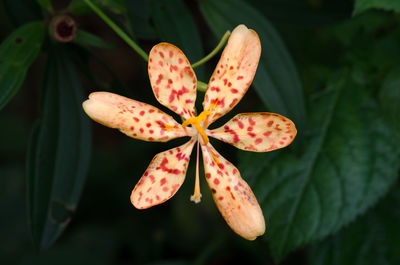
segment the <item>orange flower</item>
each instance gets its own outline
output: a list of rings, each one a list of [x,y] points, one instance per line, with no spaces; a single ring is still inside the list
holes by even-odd
[[[248,240],[252,240],[265,233],[265,221],[260,207],[248,184],[242,179],[237,168],[218,153],[209,142],[209,136],[233,145],[239,149],[257,152],[264,152],[282,148],[290,144],[296,135],[297,131],[292,121],[280,115],[271,113],[245,113],[237,115],[220,128],[207,129],[210,124],[231,110],[242,98],[251,84],[257,68],[261,52],[261,46],[257,33],[243,25],[239,25],[232,33],[208,85],[203,104],[204,111],[195,118],[195,107],[197,80],[189,61],[179,48],[169,43],[161,43],[153,47],[149,55],[148,71],[152,88],[155,96],[160,103],[186,119],[182,125],[178,123],[169,115],[150,105],[107,92],[94,92],[83,104],[84,111],[94,120],[111,128],[117,128],[128,136],[138,139],[164,142],[179,137],[187,136],[192,137],[187,143],[156,155],[133,190],[131,196],[131,202],[137,209],[144,209],[165,202],[175,194],[184,181],[191,153],[195,143],[197,142],[197,160],[195,189],[191,200],[197,203],[201,198],[198,169],[199,159],[199,144],[201,147],[206,179],[216,205],[229,226],[238,234]]]

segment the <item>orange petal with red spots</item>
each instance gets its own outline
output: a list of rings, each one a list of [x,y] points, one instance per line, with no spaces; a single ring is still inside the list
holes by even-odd
[[[194,72],[188,60],[182,51],[174,45],[167,43],[161,43],[154,46],[150,52],[149,56],[148,71],[151,85],[156,98],[162,104],[186,119],[195,116],[194,107],[196,96],[197,80]]]
[[[246,113],[238,114],[224,125],[216,129],[208,131],[207,134],[210,136],[228,143],[242,150],[258,152],[266,152],[285,147],[291,143],[295,137],[297,133],[296,127],[292,121],[285,117],[277,114],[264,112],[262,113]]]
[[[133,138],[149,141],[159,141],[164,142],[178,137],[187,136],[186,130],[170,116],[157,108],[151,105],[137,101],[115,94],[107,92],[94,92],[89,95],[89,99],[83,103],[83,107],[87,115],[94,120],[106,126],[119,129],[123,133]]]
[[[238,25],[233,31],[209,82],[207,90],[203,104],[204,110],[208,110],[212,113],[208,119],[208,125],[228,112],[238,103],[247,91],[254,77],[258,64],[261,52],[261,46],[259,38],[256,32],[243,25]]]
[[[206,146],[201,146],[202,150],[205,172],[207,181],[212,193],[213,198],[221,214],[233,231],[248,240],[253,240],[258,236],[263,235],[265,231],[265,223],[262,211],[252,191],[248,185],[241,177],[237,168],[224,158],[209,144]]]
[[[153,159],[144,174],[136,185],[131,194],[131,201],[134,206],[139,209],[145,209],[162,203],[171,198],[178,190],[184,181],[190,157],[195,141],[196,140],[192,139],[185,144],[158,154]]]

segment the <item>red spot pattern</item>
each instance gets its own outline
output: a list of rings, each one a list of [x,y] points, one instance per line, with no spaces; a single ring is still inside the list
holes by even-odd
[[[165,157],[164,157],[159,167],[155,168],[157,169],[161,169],[164,172],[168,172],[168,173],[177,175],[181,173],[181,171],[177,169],[168,168],[167,166],[168,162],[168,159]]]
[[[167,181],[165,177],[161,179],[160,182],[160,186],[161,186],[167,183]]]
[[[235,106],[238,101],[238,98],[234,98],[236,99],[233,99],[229,106],[231,108],[235,107],[234,106],[234,104]]]
[[[269,113],[244,113],[236,116],[225,124],[225,125],[219,128],[209,131],[209,134],[216,138],[229,143],[241,149],[259,152],[269,151],[287,146],[294,138],[296,134],[296,129],[293,123],[289,120],[277,114]]]
[[[261,51],[261,47],[259,41],[249,36],[250,41],[244,46],[228,43],[224,50],[223,54],[210,80],[203,105],[205,110],[211,110],[211,116],[209,123],[213,122],[219,117],[230,111],[241,99],[249,87],[256,71]],[[217,108],[212,107],[219,103]],[[225,104],[221,104],[222,100]]]
[[[153,106],[111,93],[107,92],[95,92],[90,95],[89,101],[93,101],[96,105],[106,108],[107,112],[89,115],[94,119],[109,127],[118,129],[122,132],[131,137],[144,140],[165,141],[174,138],[184,136],[187,134],[173,118]],[[170,129],[161,133],[161,130],[154,130],[151,132],[143,129],[145,128],[149,128],[156,124],[156,121],[162,119],[160,118],[165,117],[164,123]],[[151,134],[151,139],[149,138]]]
[[[182,95],[188,93],[189,91],[185,86],[181,86],[183,87],[179,90],[175,90],[173,89],[170,94],[169,99],[169,103],[171,103],[175,100],[175,96],[176,97],[178,101]]]
[[[156,83],[158,86],[161,82],[163,78],[163,76],[164,75],[160,74],[159,73],[158,78],[156,81]]]
[[[193,116],[194,110],[194,104],[196,96],[197,81],[193,70],[184,54],[176,47],[167,43],[160,43],[151,49],[149,56],[152,60],[149,60],[149,74],[151,86],[156,97],[159,102],[173,111],[187,119]],[[160,61],[164,63],[162,65],[155,63]]]
[[[183,182],[184,180],[188,164],[189,158],[195,142],[194,140],[190,140],[189,142],[181,146],[163,152],[156,155],[138,183],[135,187],[132,193],[131,198],[132,203],[138,208],[143,209],[165,201],[175,194]],[[177,155],[183,159],[176,159]]]
[[[202,146],[202,148],[205,164],[205,169],[207,182],[210,187],[214,200],[219,210],[225,218],[241,218],[246,215],[248,210],[254,211],[252,210],[259,207],[256,198],[247,184],[241,177],[236,168],[224,158],[218,154],[213,147],[209,146],[208,147]],[[220,165],[221,163],[226,170],[223,177],[218,176],[219,167],[212,167],[212,163]],[[246,212],[234,212],[237,211],[241,211],[241,209],[246,209]]]

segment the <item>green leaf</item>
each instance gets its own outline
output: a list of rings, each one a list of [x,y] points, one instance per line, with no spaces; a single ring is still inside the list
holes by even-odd
[[[238,152],[239,163],[238,166],[239,171],[243,173],[243,176],[248,184],[253,187],[258,178],[265,168],[269,166],[272,160],[277,157],[277,155],[282,151],[278,150],[278,151],[264,153],[246,152]]]
[[[41,10],[38,4],[37,5],[37,0],[3,0],[2,2],[6,12],[5,12],[11,21],[15,26],[20,26],[29,22],[42,19],[42,15]]]
[[[127,11],[124,0],[92,0],[92,2],[98,6],[107,10],[115,14],[123,14],[127,12]],[[86,4],[83,0],[72,0],[69,5],[68,8],[70,12],[74,15],[78,16],[87,14],[91,12],[91,9]]]
[[[354,9],[353,16],[357,15],[369,9],[380,9],[388,11],[394,11],[400,13],[400,1],[396,0],[356,0]]]
[[[384,121],[376,104],[368,97],[363,89],[353,83],[348,76],[334,78],[338,80],[330,85],[327,91],[314,101],[310,109],[310,137],[304,155],[300,158],[289,155],[281,156],[274,160],[270,164],[258,178],[254,190],[266,217],[269,229],[266,238],[270,243],[272,253],[275,259],[280,260],[291,250],[295,248],[326,236],[338,230],[375,203],[380,197],[386,193],[390,185],[396,180],[400,163],[400,144],[391,128]]]
[[[90,124],[88,118],[84,115],[81,105],[84,99],[79,79],[70,61],[69,56],[62,47],[50,47],[47,66],[45,74],[42,99],[41,120],[36,124],[31,138],[27,161],[28,189],[28,213],[31,232],[36,246],[41,249],[49,248],[59,236],[69,222],[76,208],[79,197],[82,190],[88,169],[91,144]]]
[[[393,125],[397,130],[400,135],[400,75],[400,67],[397,67],[390,72],[387,76],[384,81],[380,92],[379,97],[380,102],[385,114],[388,119]]]
[[[78,29],[77,32],[76,36],[73,42],[77,44],[85,47],[89,46],[107,49],[110,49],[115,47],[114,45],[106,42],[102,40],[102,39],[95,35],[80,29]]]
[[[143,39],[157,39],[158,37],[154,28],[151,18],[150,5],[149,1],[137,0],[125,0],[126,5],[128,12],[131,26],[132,30],[136,37]]]
[[[201,38],[190,12],[181,0],[161,0],[157,1],[151,1],[151,14],[156,30],[160,36],[162,41],[166,41],[175,45],[183,51],[191,63],[193,63],[201,59],[204,55]],[[201,67],[195,70],[198,77],[202,79],[204,71]]]
[[[400,254],[399,250],[400,242],[400,213],[399,209],[400,201],[400,191],[397,187],[389,195],[372,210],[352,224],[342,230],[337,234],[318,244],[314,245],[308,255],[311,265],[339,265],[343,264],[362,265],[385,265],[400,264]]]
[[[253,84],[263,103],[272,111],[288,117],[293,120],[300,134],[304,127],[306,118],[304,100],[302,88],[297,72],[296,68],[284,44],[276,31],[264,16],[245,2],[240,0],[235,0],[231,1],[225,0],[216,1],[206,0],[200,2],[200,7],[204,17],[210,27],[219,39],[227,30],[231,30],[239,24],[244,24],[248,27],[254,29],[258,34],[261,40],[262,50],[261,58]]]
[[[41,7],[49,12],[53,11],[52,10],[52,7],[51,0],[37,0],[37,2]]]
[[[246,0],[261,12],[273,22],[287,24],[293,26],[312,26],[319,27],[339,22],[347,19],[351,17],[351,13],[353,9],[353,2],[344,0],[324,1],[310,1],[288,0]]]
[[[33,23],[25,24],[16,30],[1,43],[0,50],[0,109],[2,109],[17,92],[25,79],[26,72],[37,56],[41,48],[45,34],[45,27],[39,22],[31,22]]]

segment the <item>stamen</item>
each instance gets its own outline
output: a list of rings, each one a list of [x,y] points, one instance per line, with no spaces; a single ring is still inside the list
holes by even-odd
[[[198,203],[202,200],[201,199],[202,196],[200,192],[199,177],[199,141],[197,141],[197,154],[196,169],[196,173],[195,184],[194,193],[191,197],[190,200],[196,203]]]
[[[214,161],[215,161],[218,166],[220,163],[220,162],[217,157],[215,153],[211,150],[208,151],[210,151]]]
[[[184,128],[190,124],[194,126],[202,138],[205,145],[209,142],[208,136],[206,134],[203,129],[200,125],[200,123],[204,121],[210,113],[209,111],[205,110],[196,117],[193,117],[186,120],[182,125],[183,129]]]

